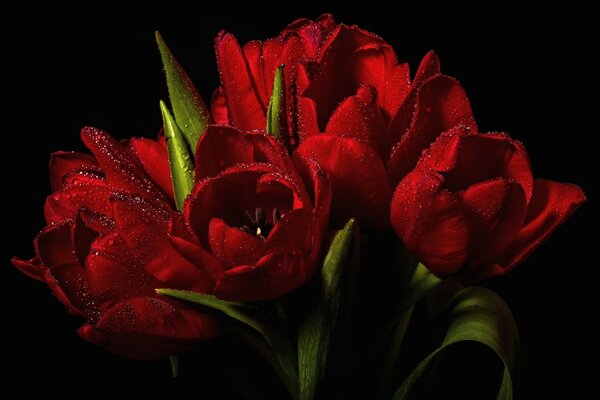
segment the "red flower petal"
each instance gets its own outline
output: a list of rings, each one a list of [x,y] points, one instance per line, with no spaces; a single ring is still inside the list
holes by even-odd
[[[465,218],[469,226],[470,238],[469,263],[473,265],[478,265],[490,262],[503,250],[509,245],[520,228],[524,220],[527,206],[524,190],[518,182],[501,179],[496,179],[478,183],[468,188],[462,195],[462,200]]]
[[[155,295],[154,288],[161,286],[160,282],[147,272],[136,260],[124,241],[117,233],[113,232],[97,239],[93,244],[89,255],[86,260],[86,271],[91,293],[103,307],[111,307],[115,304],[125,299],[134,297]]]
[[[497,178],[517,181],[522,187],[528,202],[531,197],[533,181],[529,160],[523,145],[502,134],[490,134],[470,135],[465,132],[460,133],[460,129],[456,129],[443,136],[428,150],[427,157],[423,157],[420,165],[428,167],[440,172],[444,172],[445,182],[445,187],[452,191],[465,189],[474,184],[479,182]],[[460,135],[455,143],[449,146],[449,136],[455,136]]]
[[[265,121],[266,105],[263,105],[255,89],[255,83],[252,78],[241,49],[236,39],[230,34],[222,32],[216,37],[215,46],[218,67],[220,72],[222,86],[225,96],[229,118],[232,125],[242,130],[262,129],[266,126]]]
[[[458,125],[464,125],[476,131],[476,127],[468,100],[464,91],[457,81],[446,76],[438,75],[423,84],[417,94],[416,109],[410,128],[401,138],[399,143],[392,151],[388,165],[388,171],[392,184],[399,182],[416,164],[423,150],[427,149],[432,142],[442,133]]]
[[[529,204],[525,221],[512,243],[504,252],[500,260],[481,276],[477,275],[473,280],[478,280],[488,276],[499,275],[507,272],[523,261],[542,243],[548,238],[553,231],[557,228],[587,199],[579,187],[571,184],[554,182],[537,178],[534,183],[533,195]]]
[[[333,193],[331,213],[335,225],[340,226],[353,217],[357,218],[363,228],[370,230],[381,230],[389,226],[389,204],[391,196],[391,189],[387,180],[384,165],[375,151],[367,144],[348,137],[342,137],[322,134],[310,137],[296,150],[294,157],[313,159],[328,173]]]
[[[42,266],[38,256],[36,256],[29,260],[24,260],[15,256],[11,260],[12,264],[17,268],[23,273],[33,279],[40,281],[45,282],[45,276],[44,278],[46,267]]]
[[[210,246],[213,253],[222,262],[226,269],[241,265],[252,265],[258,260],[263,246],[262,242],[256,237],[237,228],[231,228],[222,220],[218,218],[214,218],[210,221],[208,229],[208,234]]]
[[[356,95],[346,98],[336,109],[330,118],[324,133],[340,136],[347,136],[369,143],[374,149],[378,150],[384,131],[384,121],[376,101],[376,93],[374,88],[362,86],[358,91]]]
[[[252,145],[241,132],[234,128],[223,126],[209,126],[205,133],[199,140],[195,157],[195,174],[196,182],[208,177],[213,177],[230,167],[242,163],[252,163],[254,160],[254,149]]]
[[[98,186],[72,186],[63,189],[47,197],[44,207],[44,213],[47,224],[58,223],[62,221],[75,218],[79,210],[84,209],[88,211],[109,217],[112,217],[112,208],[108,200],[114,191],[106,187]]]
[[[129,141],[130,147],[145,170],[150,177],[156,184],[170,199],[174,199],[173,190],[173,186],[171,178],[167,151],[166,147],[162,145],[158,142],[150,139],[144,139],[133,138]]]
[[[387,161],[392,149],[399,143],[401,138],[405,135],[411,125],[415,112],[418,91],[419,91],[423,83],[440,73],[439,61],[436,54],[431,50],[422,60],[410,90],[404,97],[402,102],[395,113],[391,114],[392,119],[388,125],[382,150],[383,154],[383,159]]]
[[[54,265],[77,263],[72,243],[71,223],[67,222],[61,224],[45,227],[34,240],[34,245],[36,252],[39,257],[42,264],[49,268]]]
[[[226,103],[224,92],[222,87],[218,87],[213,93],[211,100],[211,115],[213,120],[215,124],[229,124],[229,118]]]
[[[256,164],[254,165],[246,165],[230,168],[216,177],[206,179],[198,183],[189,197],[184,209],[184,216],[204,247],[208,249],[207,229],[209,222],[212,218],[221,218],[231,226],[242,226],[248,223],[245,211],[251,211],[261,206],[260,197],[257,193],[257,184],[262,175],[279,172],[279,179],[283,182],[275,184],[286,186],[294,179],[265,164]],[[275,205],[283,212],[293,207],[293,204],[282,204]],[[267,214],[270,210],[263,210]]]
[[[165,287],[207,292],[212,291],[212,282],[205,272],[180,255],[172,245],[167,234],[169,215],[163,216],[158,209],[154,209],[149,203],[135,198],[122,197],[113,199],[114,216],[118,232],[141,265],[157,279],[164,283]]]
[[[54,294],[65,306],[69,311],[79,315],[90,320],[95,320],[98,316],[97,304],[91,294],[86,277],[84,268],[78,263],[68,263],[53,266],[46,270],[46,281]]]
[[[85,260],[89,253],[92,244],[98,235],[98,232],[94,230],[86,224],[82,216],[78,214],[74,222],[71,226],[71,245],[74,251],[77,260],[81,265],[85,265]]]
[[[379,95],[383,98],[385,90],[380,73],[389,66],[397,63],[395,55],[391,48],[384,40],[377,36],[353,26],[340,25],[332,34],[323,46],[319,62],[320,70],[303,95],[314,100],[318,106],[318,125],[323,132],[330,116],[340,101],[354,94],[360,85],[370,85],[376,87]],[[366,48],[363,52],[357,50],[361,48]]]
[[[116,305],[104,314],[96,326],[86,325],[80,328],[78,332],[82,338],[124,357],[139,359],[149,359],[162,358],[177,354],[190,349],[200,340],[212,337],[219,333],[219,326],[214,318],[186,308],[180,307],[176,308],[165,300],[147,297],[141,297],[124,301]]]
[[[175,249],[184,257],[193,264],[202,269],[212,279],[213,283],[217,281],[218,277],[225,271],[224,267],[214,255],[206,251],[198,244],[186,240],[180,237],[172,237],[171,242]]]
[[[56,152],[51,154],[50,167],[51,187],[52,191],[57,191],[63,188],[63,178],[67,175],[75,171],[85,171],[87,170],[98,171],[98,164],[92,155],[74,152]]]
[[[451,194],[441,189],[443,182],[443,177],[433,172],[425,171],[414,171],[405,177],[396,188],[392,201],[391,210],[391,222],[394,229],[401,238],[405,246],[424,264],[433,272],[438,275],[447,275],[457,272],[466,262],[469,242],[469,231],[468,226],[463,217],[460,202]]]
[[[169,202],[165,195],[158,189],[156,185],[148,176],[143,169],[140,162],[136,158],[130,149],[118,142],[105,132],[94,128],[87,127],[82,129],[81,134],[81,138],[86,145],[94,154],[104,173],[109,184],[118,188],[138,194],[158,204],[166,206]]]
[[[295,288],[306,281],[305,268],[301,265],[305,262],[302,254],[291,252],[289,250],[283,253],[266,255],[255,265],[238,266],[225,272],[215,287],[215,295],[222,299],[233,301],[261,301],[276,298],[288,293]]]

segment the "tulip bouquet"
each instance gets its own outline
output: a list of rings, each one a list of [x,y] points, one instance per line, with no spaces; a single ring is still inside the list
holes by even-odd
[[[512,399],[520,347],[515,323],[505,303],[490,290],[471,284],[506,273],[526,259],[585,199],[580,187],[534,178],[523,144],[502,133],[479,133],[465,92],[457,80],[441,73],[439,60],[433,52],[427,53],[414,75],[382,38],[356,27],[337,23],[327,14],[314,21],[303,19],[291,23],[275,38],[240,45],[233,35],[223,32],[216,37],[215,47],[221,84],[207,106],[158,33],[157,40],[166,75],[171,104],[160,103],[164,125],[156,139],[134,138],[119,141],[97,128],[83,128],[80,136],[91,153],[59,152],[51,155],[50,168],[52,192],[43,206],[47,225],[34,240],[35,256],[28,260],[14,257],[13,264],[27,275],[45,283],[70,312],[86,320],[78,332],[82,338],[119,355],[137,359],[170,358],[176,373],[179,357],[189,357],[195,347],[214,338],[240,338],[263,358],[292,399],[349,398],[407,399],[427,395],[443,356],[458,344],[477,342],[490,349],[502,363],[497,399]],[[419,347],[410,343],[420,335]]]

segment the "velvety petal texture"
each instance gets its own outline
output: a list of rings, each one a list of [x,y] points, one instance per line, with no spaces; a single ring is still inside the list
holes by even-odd
[[[581,189],[573,185],[533,179],[524,147],[504,134],[474,134],[468,125],[445,132],[421,158],[415,170],[404,177],[395,189],[391,209],[391,219],[393,227],[407,248],[433,272],[442,276],[455,274],[467,283],[508,272],[524,259],[586,199]]]

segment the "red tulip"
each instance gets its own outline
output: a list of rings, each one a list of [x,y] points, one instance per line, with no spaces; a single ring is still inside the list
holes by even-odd
[[[331,30],[336,26],[331,15],[323,15],[314,22],[306,19],[300,19],[290,24],[276,37],[263,42],[253,40],[241,47],[233,35],[222,31],[216,39],[215,46],[222,86],[214,93],[212,101],[212,115],[215,123],[228,124],[242,130],[265,129],[267,109],[272,90],[276,68],[284,64],[284,75],[286,99],[286,106],[288,117],[288,131],[284,139],[287,144],[296,145],[296,130],[294,114],[296,107],[295,87],[297,80],[297,65],[301,62],[307,62],[316,58],[320,50],[321,45]]]
[[[315,159],[330,176],[333,194],[332,220],[335,225],[342,225],[351,217],[357,218],[365,230],[383,230],[389,226],[389,205],[394,186],[416,163],[421,153],[442,132],[462,123],[476,129],[468,101],[460,85],[453,79],[440,74],[438,58],[431,52],[425,57],[412,82],[407,64],[399,63],[393,49],[381,38],[354,26],[336,25],[330,15],[324,15],[316,21],[300,20],[290,25],[278,37],[264,42],[252,41],[241,48],[233,36],[221,33],[215,42],[222,87],[213,95],[212,110],[215,121],[243,129],[264,129],[266,113],[276,68],[284,63],[287,125],[284,144],[301,156]]]
[[[173,209],[173,196],[164,142],[145,139],[131,139],[128,144],[119,143],[102,131],[86,127],[82,132],[82,139],[94,155],[61,152],[53,154],[50,165],[53,194],[46,200],[45,213],[48,224],[34,241],[36,257],[28,261],[15,258],[12,262],[27,275],[47,283],[55,295],[68,310],[86,319],[86,324],[78,330],[84,339],[124,356],[142,359],[165,357],[187,350],[199,341],[217,335],[220,327],[213,317],[202,314],[179,302],[157,295],[153,289],[165,287],[211,292],[215,283],[205,269],[210,269],[210,259],[201,265],[192,263],[178,253],[167,231],[176,215]]]
[[[530,255],[560,224],[566,220],[585,199],[581,189],[574,185],[533,178],[524,146],[503,134],[473,134],[463,127],[458,127],[442,135],[421,158],[416,168],[401,181],[394,193],[391,212],[392,225],[408,249],[434,273],[441,276],[458,274],[463,281],[471,282],[508,272]]]
[[[229,127],[211,126],[199,141],[196,156],[196,185],[185,206],[184,214],[185,222],[175,235],[180,245],[192,256],[204,249],[219,259],[220,267],[211,271],[216,282],[214,294],[220,298],[238,301],[256,301],[276,298],[291,291],[310,279],[317,267],[326,235],[331,196],[326,176],[312,160],[296,157],[292,160],[283,146],[270,136],[258,132],[244,133]]]
[[[407,64],[399,63],[393,49],[380,37],[353,26],[339,25],[323,46],[316,68],[299,101],[299,125],[300,145],[296,152],[312,156],[331,175],[333,192],[333,215],[335,223],[340,224],[352,216],[357,217],[363,227],[380,231],[389,225],[389,204],[393,188],[401,178],[413,168],[422,152],[441,133],[459,124],[469,126],[473,131],[477,130],[466,95],[457,81],[440,73],[438,58],[432,51],[424,58],[412,82]]]

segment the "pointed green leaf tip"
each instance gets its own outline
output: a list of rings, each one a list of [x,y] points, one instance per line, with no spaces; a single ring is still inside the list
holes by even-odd
[[[165,103],[161,100],[160,105],[164,126],[164,132],[166,140],[168,152],[169,163],[177,209],[181,210],[186,197],[190,194],[194,184],[194,166],[182,133],[170,113]]]
[[[285,115],[285,91],[283,71],[284,67],[283,64],[276,69],[273,85],[272,94],[269,102],[267,114],[266,131],[277,139],[281,139],[283,131],[283,126]]]
[[[184,135],[191,149],[195,153],[196,145],[211,120],[209,112],[204,102],[198,93],[195,87],[186,73],[174,57],[159,33],[157,31],[155,34],[164,67],[169,94],[170,99],[176,121]]]

